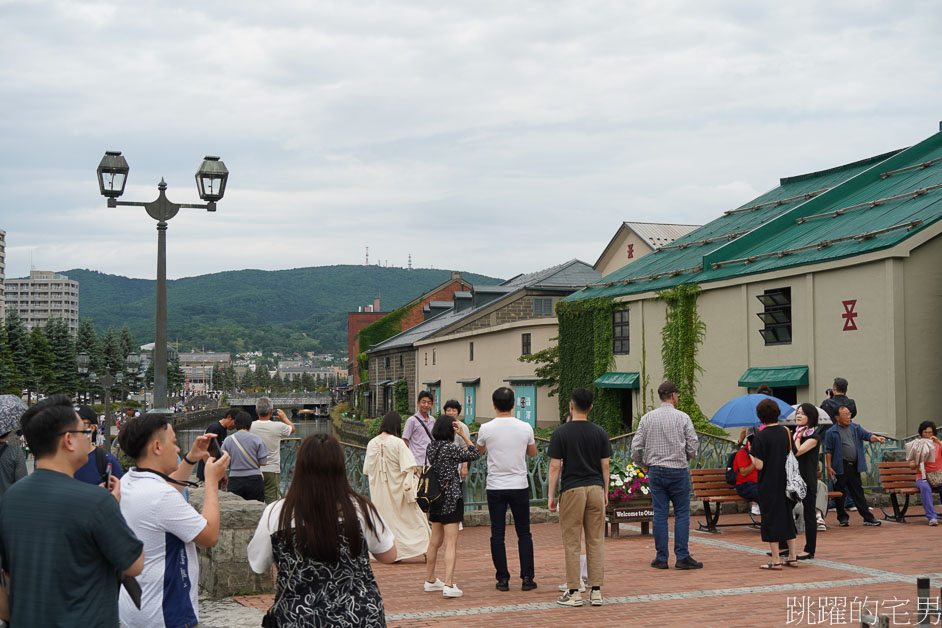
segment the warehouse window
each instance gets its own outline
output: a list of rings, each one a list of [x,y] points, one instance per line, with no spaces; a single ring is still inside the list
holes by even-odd
[[[759,330],[767,346],[772,345],[790,344],[792,340],[792,319],[791,315],[792,305],[790,287],[771,289],[756,297],[764,307],[763,311],[756,314],[764,324],[764,328]]]
[[[618,310],[613,313],[613,354],[628,354],[630,349],[629,338],[629,312],[626,308],[622,310]]]

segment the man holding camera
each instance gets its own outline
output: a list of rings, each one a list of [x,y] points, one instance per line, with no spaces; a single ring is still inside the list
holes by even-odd
[[[272,421],[274,410],[271,400],[266,397],[261,397],[256,404],[256,412],[259,418],[252,423],[250,432],[259,436],[268,448],[268,456],[267,463],[261,467],[265,488],[265,504],[272,503],[280,498],[280,441],[295,432],[295,426],[282,410],[276,410],[280,422]]]

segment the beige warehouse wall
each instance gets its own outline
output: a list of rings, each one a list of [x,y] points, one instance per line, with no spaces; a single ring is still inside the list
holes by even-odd
[[[621,227],[616,238],[604,253],[599,263],[594,269],[604,276],[619,269],[649,253],[653,250],[650,244],[645,241],[628,228]],[[633,258],[627,258],[627,244],[633,244]]]
[[[938,236],[913,251],[906,263],[903,275],[905,291],[904,337],[906,378],[905,385],[907,412],[905,423],[905,435],[915,434],[919,423],[924,420],[933,420],[938,425],[942,425],[939,414],[937,397],[934,393],[942,381],[942,237]]]
[[[459,379],[477,377],[481,378],[476,395],[476,412],[478,421],[485,422],[494,416],[490,395],[496,388],[509,385],[503,381],[506,377],[533,375],[534,365],[518,361],[521,351],[521,333],[531,333],[531,352],[536,352],[549,347],[557,332],[556,318],[543,320],[538,324],[523,324],[515,323],[459,336],[426,341],[417,346],[419,353],[435,350],[436,358],[434,366],[429,359],[427,367],[421,359],[417,366],[419,382],[440,379],[442,400],[463,398],[463,386],[455,382]],[[537,388],[537,426],[546,426],[558,421],[558,410],[556,397],[549,397],[546,388]],[[474,342],[474,361],[469,360],[469,342]]]

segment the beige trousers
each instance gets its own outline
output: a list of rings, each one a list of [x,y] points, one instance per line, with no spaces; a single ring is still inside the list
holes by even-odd
[[[604,571],[604,523],[605,512],[603,487],[599,486],[570,488],[561,494],[559,500],[559,518],[565,554],[567,585],[569,589],[578,589],[580,578],[580,559],[582,535],[585,534],[586,559],[588,579],[586,586],[602,586]]]

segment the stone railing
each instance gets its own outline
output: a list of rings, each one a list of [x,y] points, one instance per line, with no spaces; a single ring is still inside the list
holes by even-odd
[[[247,546],[253,536],[265,506],[262,502],[245,500],[236,495],[225,492],[219,492],[220,528],[218,540],[215,546],[207,548],[197,547],[199,566],[199,587],[215,599],[239,595],[271,592],[274,588],[272,570],[260,575],[251,571],[247,559]],[[190,504],[201,512],[205,489],[190,489],[189,496]]]

